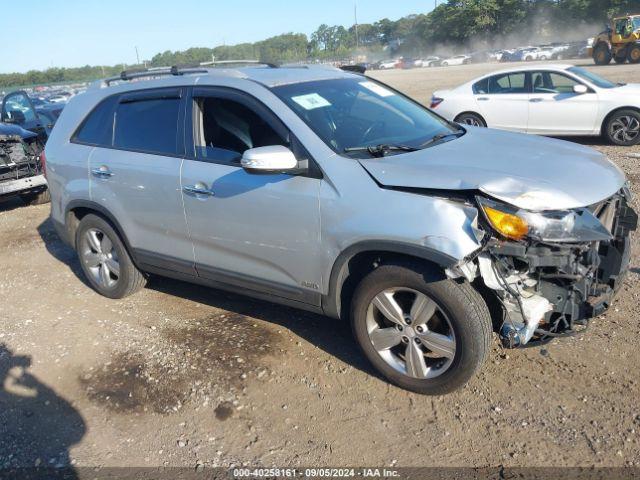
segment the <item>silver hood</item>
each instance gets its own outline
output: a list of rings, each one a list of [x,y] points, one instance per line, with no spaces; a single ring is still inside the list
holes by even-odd
[[[596,150],[570,142],[496,130],[469,127],[466,134],[457,139],[415,152],[381,158],[361,159],[360,164],[383,186],[454,190],[478,190],[492,197],[520,208],[535,211],[568,209],[592,205],[614,194],[624,185],[625,175],[618,167]]]

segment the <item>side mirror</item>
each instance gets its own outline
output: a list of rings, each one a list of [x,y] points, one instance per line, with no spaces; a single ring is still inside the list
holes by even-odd
[[[587,86],[580,84],[576,85],[574,85],[573,90],[574,93],[579,94],[584,94],[588,92],[588,90]]]
[[[253,173],[275,173],[296,170],[298,166],[298,162],[292,151],[286,147],[279,145],[254,148],[245,151],[242,157],[241,162],[242,167],[246,170]]]

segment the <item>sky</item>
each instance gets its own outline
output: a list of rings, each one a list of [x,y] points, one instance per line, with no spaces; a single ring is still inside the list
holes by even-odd
[[[258,41],[277,34],[290,32],[310,34],[321,24],[351,26],[354,22],[354,3],[357,3],[358,23],[371,23],[385,17],[394,20],[411,13],[426,13],[433,8],[433,0],[276,0],[63,0],[0,0],[0,6],[4,12],[0,35],[0,73],[15,72],[54,67],[70,67],[86,65],[136,64],[136,45],[142,60],[149,59],[155,54],[167,50],[182,50],[192,47],[213,47],[218,45]],[[13,9],[17,10],[15,17],[7,14]]]

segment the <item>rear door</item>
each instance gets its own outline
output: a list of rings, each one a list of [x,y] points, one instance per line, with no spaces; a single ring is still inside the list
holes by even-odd
[[[193,241],[197,272],[200,276],[245,290],[276,296],[303,303],[319,305],[319,290],[322,283],[320,263],[321,257],[319,194],[321,175],[296,175],[277,173],[249,173],[241,167],[240,160],[245,149],[281,144],[291,148],[301,162],[313,162],[276,116],[256,98],[237,90],[220,88],[195,88],[190,106],[194,113],[187,115],[187,126],[193,118],[193,126],[187,128],[187,136],[193,149],[191,157],[186,159],[182,171],[183,198],[190,234]],[[194,188],[203,192],[194,194]]]
[[[5,96],[2,103],[2,108],[1,117],[2,121],[18,125],[25,129],[36,133],[39,137],[43,144],[46,142],[47,136],[44,123],[38,115],[27,93],[23,91],[15,91]]]
[[[526,132],[528,123],[529,107],[529,77],[527,72],[511,72],[492,76],[482,81],[484,88],[477,89],[474,85],[474,95],[480,112],[484,118],[488,127],[514,131]]]
[[[532,92],[530,96],[529,118],[528,133],[563,135],[589,135],[596,129],[596,122],[598,111],[598,94],[589,87],[587,93],[580,94],[573,92],[573,87],[582,83],[562,73],[551,71],[533,71],[532,76]]]
[[[184,155],[183,129],[185,88],[166,88],[127,93],[115,98],[108,122],[111,135],[104,135],[104,144],[97,145],[90,155],[89,164],[91,199],[106,208],[119,222],[138,261],[142,264],[195,275],[192,244],[188,237],[180,187],[180,170]]]

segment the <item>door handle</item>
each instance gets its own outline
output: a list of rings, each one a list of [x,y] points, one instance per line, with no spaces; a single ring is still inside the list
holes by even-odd
[[[108,178],[114,176],[113,172],[110,171],[108,167],[104,166],[100,166],[102,167],[96,168],[91,170],[91,173],[95,176],[101,178]]]
[[[199,182],[198,184],[183,187],[183,192],[195,195],[199,195],[214,196],[214,192],[208,189],[204,184]]]
[[[487,97],[480,97],[476,99],[479,101],[488,101],[491,99]]]
[[[538,103],[543,101],[545,99],[541,98],[532,98],[534,99],[530,99],[530,102],[534,103]]]

